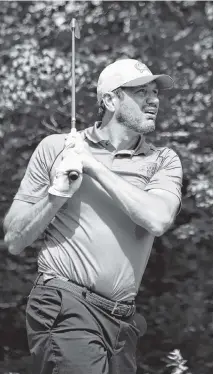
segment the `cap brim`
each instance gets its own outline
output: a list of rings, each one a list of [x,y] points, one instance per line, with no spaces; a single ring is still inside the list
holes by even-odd
[[[149,76],[146,76],[135,79],[126,83],[121,86],[124,87],[133,87],[137,86],[144,85],[153,81],[156,81],[158,85],[158,88],[163,89],[169,89],[173,88],[174,81],[173,80],[170,76],[166,75],[153,75]]]

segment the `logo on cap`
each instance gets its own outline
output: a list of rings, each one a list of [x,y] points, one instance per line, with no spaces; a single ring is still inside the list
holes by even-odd
[[[139,73],[142,73],[146,71],[146,72],[150,73],[150,72],[146,65],[140,62],[138,62],[133,66],[139,71],[141,72]]]

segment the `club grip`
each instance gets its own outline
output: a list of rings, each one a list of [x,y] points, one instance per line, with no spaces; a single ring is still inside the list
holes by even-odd
[[[69,179],[73,181],[77,180],[79,176],[78,172],[74,171],[71,171],[68,176],[69,176]]]

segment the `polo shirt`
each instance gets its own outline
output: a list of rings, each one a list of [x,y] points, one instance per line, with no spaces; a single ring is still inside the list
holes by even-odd
[[[148,231],[134,223],[128,215],[123,212],[113,199],[97,181],[88,175],[83,173],[82,183],[78,191],[61,207],[44,232],[44,243],[38,255],[38,271],[44,273],[46,278],[58,277],[65,280],[71,280],[92,290],[110,299],[119,301],[131,300],[136,296],[152,249],[154,238]],[[174,194],[181,200],[182,168],[179,157],[173,150],[166,147],[157,148],[146,143],[144,137],[139,135],[139,140],[134,149],[116,151],[107,139],[102,139],[98,123],[80,132],[83,139],[87,142],[94,157],[119,176],[143,191],[148,191],[152,189],[162,189]],[[37,147],[30,160],[23,179],[17,193],[13,198],[34,204],[47,195],[49,187],[52,183],[56,170],[62,158],[62,153],[65,143],[65,134],[56,134],[45,137]]]

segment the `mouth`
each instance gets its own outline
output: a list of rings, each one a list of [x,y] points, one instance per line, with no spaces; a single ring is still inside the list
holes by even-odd
[[[147,109],[149,110],[145,110],[145,114],[154,115],[156,116],[157,115],[157,111],[154,109]]]

